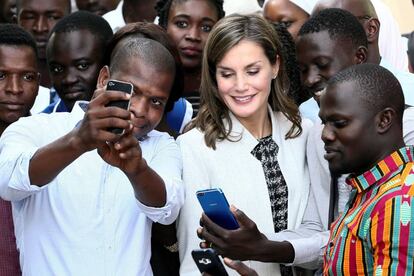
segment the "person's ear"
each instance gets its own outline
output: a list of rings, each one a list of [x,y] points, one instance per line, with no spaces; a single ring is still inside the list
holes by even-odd
[[[364,28],[367,36],[368,42],[368,43],[372,43],[378,41],[379,37],[380,23],[378,19],[376,18],[371,18],[364,23]]]
[[[102,88],[106,87],[106,85],[108,81],[110,78],[110,71],[108,66],[103,66],[100,71],[98,76],[96,88]]]
[[[356,52],[355,57],[355,64],[362,64],[366,62],[367,60],[368,49],[364,46],[359,46]]]
[[[279,71],[280,65],[280,57],[281,56],[277,55],[274,64],[272,64],[272,77],[274,80],[277,76]]]
[[[397,115],[396,111],[392,108],[391,107],[387,107],[378,113],[376,117],[377,121],[377,125],[376,123],[378,133],[380,134],[384,134],[385,133],[391,128],[394,123],[396,119]]]

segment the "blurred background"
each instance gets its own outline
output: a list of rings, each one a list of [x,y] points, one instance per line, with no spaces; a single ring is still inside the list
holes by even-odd
[[[401,33],[408,33],[414,30],[414,8],[413,4],[411,0],[383,0],[383,2],[387,4],[390,8],[393,14],[397,20],[399,24]]]

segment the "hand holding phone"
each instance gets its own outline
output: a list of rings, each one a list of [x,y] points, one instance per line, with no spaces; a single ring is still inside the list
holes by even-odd
[[[123,92],[128,94],[132,94],[133,90],[133,85],[130,83],[117,80],[109,80],[106,87],[106,90],[117,91]],[[112,101],[106,105],[109,106],[113,106],[121,108],[127,110],[129,110],[130,102],[130,100],[118,100],[116,101]],[[120,134],[121,135],[123,134],[125,130],[120,128],[108,128],[108,131],[110,131],[116,134]]]
[[[234,230],[239,228],[239,224],[231,211],[229,205],[225,196],[221,189],[213,188],[214,189],[201,190],[196,193],[198,199],[205,213],[213,222],[222,227],[229,230]]]
[[[215,252],[213,249],[209,248],[207,249],[201,249],[193,250],[191,253],[194,260],[198,268],[201,273],[208,273],[209,275],[220,276],[228,276],[228,273],[226,271],[224,266],[219,257]]]

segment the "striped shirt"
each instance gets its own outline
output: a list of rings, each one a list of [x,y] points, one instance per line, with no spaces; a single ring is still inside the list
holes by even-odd
[[[402,148],[388,156],[370,170],[358,176],[351,176],[346,180],[353,188],[346,208],[342,215],[331,225],[331,235],[324,255],[324,275],[414,275],[413,267],[414,241],[414,225],[411,225],[411,217],[414,217],[414,177],[414,148],[410,146]]]

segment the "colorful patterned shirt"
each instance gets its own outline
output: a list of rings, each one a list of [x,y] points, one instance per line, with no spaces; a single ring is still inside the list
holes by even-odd
[[[342,215],[331,225],[331,235],[326,250],[324,260],[324,275],[414,275],[413,266],[414,262],[414,225],[411,225],[411,219],[414,215],[414,148],[410,146],[402,148],[388,156],[370,170],[358,176],[351,176],[346,180],[353,188],[346,208]]]

